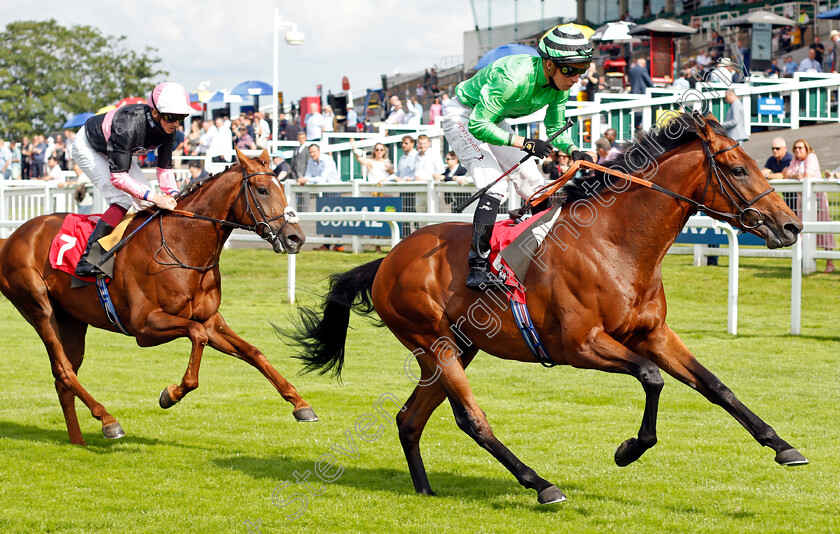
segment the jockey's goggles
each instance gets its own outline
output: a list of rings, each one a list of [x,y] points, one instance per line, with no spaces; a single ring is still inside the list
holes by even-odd
[[[162,120],[168,123],[178,123],[184,120],[188,116],[186,115],[175,114],[169,113],[159,113]]]
[[[577,76],[582,75],[589,70],[589,64],[582,68],[575,67],[571,65],[565,64],[561,65],[556,63],[558,69],[563,76],[571,78]]]

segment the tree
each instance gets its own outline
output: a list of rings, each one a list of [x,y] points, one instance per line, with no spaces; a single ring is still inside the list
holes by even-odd
[[[58,130],[69,117],[77,113],[95,110],[129,96],[145,96],[151,90],[153,77],[169,74],[157,68],[160,58],[156,56],[157,50],[148,46],[140,53],[122,47],[125,37],[102,36],[98,29],[90,26],[76,25],[66,28],[51,19],[47,21],[18,21],[10,23],[0,35],[0,136],[14,139],[22,136]]]

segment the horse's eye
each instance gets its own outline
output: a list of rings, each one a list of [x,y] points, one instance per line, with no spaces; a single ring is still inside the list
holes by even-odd
[[[268,195],[268,189],[265,187],[259,187],[257,190],[259,194],[264,195]]]
[[[743,176],[747,175],[747,171],[745,168],[741,167],[736,167],[732,169],[733,175],[738,176]]]

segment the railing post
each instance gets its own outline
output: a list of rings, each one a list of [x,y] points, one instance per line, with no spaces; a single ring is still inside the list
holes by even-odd
[[[287,271],[287,291],[289,304],[294,304],[295,302],[296,269],[296,254],[288,254]]]
[[[816,208],[815,195],[813,192],[813,185],[810,177],[803,178],[803,191],[801,197],[801,206],[802,220],[806,222],[814,222],[816,219]],[[805,233],[803,243],[802,270],[804,274],[809,274],[816,271],[816,260],[814,256],[816,249],[816,236],[812,233]]]
[[[801,335],[801,297],[802,275],[802,239],[798,239],[792,247],[791,270],[791,335]]]
[[[738,277],[739,263],[739,243],[734,229],[729,224],[721,224],[719,227],[723,229],[727,235],[729,243],[729,260],[728,283],[728,316],[727,325],[728,333],[732,335],[737,335],[738,309],[738,303],[739,281]]]
[[[791,90],[790,107],[790,129],[798,129],[800,116],[799,114],[800,106],[799,98],[800,94],[798,89]],[[797,76],[795,75],[793,80],[799,81]]]

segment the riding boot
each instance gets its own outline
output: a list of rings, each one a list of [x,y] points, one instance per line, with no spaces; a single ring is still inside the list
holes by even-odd
[[[500,203],[499,199],[485,194],[479,201],[474,217],[472,243],[468,258],[468,264],[470,268],[466,283],[467,287],[475,289],[505,289],[504,282],[491,272],[488,258],[491,252],[490,241]]]
[[[104,272],[100,270],[97,266],[87,261],[92,246],[101,238],[107,235],[113,230],[112,226],[100,219],[97,223],[87,243],[85,251],[78,261],[75,273],[77,276],[84,277],[105,276]]]

